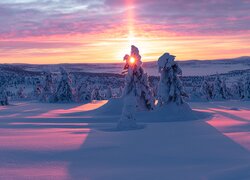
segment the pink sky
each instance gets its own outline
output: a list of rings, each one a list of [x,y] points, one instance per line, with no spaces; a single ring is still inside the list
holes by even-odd
[[[107,62],[121,62],[125,53],[129,52],[130,46],[132,43],[140,48],[144,61],[150,61],[157,60],[160,55],[167,51],[177,56],[177,60],[198,59],[212,59],[238,57],[250,55],[250,0],[223,0],[213,1],[177,0],[173,1],[167,0],[63,0],[2,0],[0,3],[0,63],[84,63]]]

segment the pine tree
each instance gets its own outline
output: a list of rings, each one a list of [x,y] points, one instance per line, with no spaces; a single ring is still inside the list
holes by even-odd
[[[179,77],[182,73],[182,72],[177,62],[173,61],[175,60],[175,56],[168,54],[170,53],[165,53],[159,58],[158,63],[159,72],[161,73],[158,90],[158,106],[162,106],[166,104],[173,103],[177,103],[175,104],[180,105],[184,103],[184,97],[188,97],[188,96],[184,90],[183,87],[182,83]]]
[[[24,88],[22,87],[21,86],[17,92],[17,97],[22,99],[25,98],[26,98],[26,96],[24,92]]]
[[[241,80],[239,80],[233,83],[231,87],[231,93],[233,98],[238,99],[243,99],[244,97],[244,86],[242,78]]]
[[[124,56],[124,60],[126,61],[123,72],[125,74],[125,86],[123,94],[124,100],[124,104],[122,114],[117,126],[118,129],[132,129],[137,127],[136,118],[135,120],[136,104],[136,80],[137,72],[142,64],[140,54],[139,56],[139,51],[135,46],[131,46],[131,56],[127,55]]]
[[[113,88],[109,87],[106,89],[105,98],[108,99],[109,99],[113,97],[112,93],[112,89]]]
[[[121,87],[119,87],[118,92],[116,96],[117,97],[122,97],[123,95],[123,88]]]
[[[222,82],[221,78],[219,74],[217,74],[215,80],[214,79],[213,90],[213,99],[219,100],[226,99],[225,88],[224,90],[225,86],[223,86],[223,80]]]
[[[155,98],[154,100],[153,94],[149,85],[148,78],[148,76],[144,71],[141,65],[142,65],[141,57],[139,53],[139,49],[136,47],[132,45],[131,48],[131,55],[125,55],[124,59],[126,63],[124,67],[124,71],[126,75],[125,78],[125,86],[124,90],[123,95],[124,96],[128,95],[132,90],[132,88],[134,92],[136,97],[136,108],[140,110],[151,110],[154,108],[154,104]],[[133,61],[135,62],[131,62],[131,60]]]
[[[9,105],[8,98],[6,91],[6,90],[3,85],[2,87],[1,85],[0,90],[0,105],[5,106],[5,105]]]
[[[201,86],[200,90],[201,98],[206,100],[208,101],[212,99],[212,87],[210,83],[208,81],[206,77],[205,77]]]
[[[51,72],[45,72],[45,78],[44,85],[42,89],[40,100],[40,101],[45,102],[52,102],[53,100],[53,92],[54,94],[53,85],[53,80]]]
[[[77,98],[78,102],[89,102],[91,99],[91,94],[89,86],[86,82],[82,82],[77,88],[76,92],[77,94]]]
[[[244,99],[250,99],[250,75],[247,74],[244,81]]]
[[[94,87],[94,88],[91,93],[91,100],[103,100],[103,99],[100,93],[100,89],[98,87]]]
[[[62,76],[57,88],[56,91],[54,99],[55,102],[72,102],[73,100],[73,95],[72,90],[70,84],[70,80],[68,74],[65,69],[61,68],[61,76]]]
[[[33,92],[33,96],[36,97],[40,97],[42,92],[42,87],[40,83],[37,83],[34,88]]]

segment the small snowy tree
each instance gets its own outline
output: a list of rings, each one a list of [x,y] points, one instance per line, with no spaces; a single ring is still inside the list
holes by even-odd
[[[72,90],[70,84],[70,80],[68,74],[65,69],[61,68],[61,76],[62,76],[57,88],[56,91],[54,99],[55,102],[72,102],[73,100],[73,95]]]
[[[208,101],[212,99],[212,87],[210,83],[208,81],[206,77],[205,77],[201,86],[200,90],[201,98],[206,100]]]
[[[51,72],[46,72],[45,74],[45,78],[44,85],[42,89],[40,100],[40,101],[45,102],[52,102],[53,100],[53,80]]]
[[[234,98],[239,99],[243,99],[244,97],[244,87],[243,80],[241,79],[237,81],[232,84],[231,89],[231,93]]]
[[[109,99],[113,97],[112,92],[111,86],[110,88],[109,86],[106,90],[105,97],[107,99]]]
[[[87,102],[91,100],[91,92],[89,87],[87,83],[86,82],[82,82],[77,88],[76,91],[77,97],[77,101],[80,102]]]
[[[37,98],[38,96],[39,98],[42,92],[42,87],[40,83],[38,83],[34,86],[33,95],[33,96]]]
[[[17,92],[17,97],[21,99],[26,98],[26,96],[24,92],[24,88],[21,86]]]
[[[116,95],[116,97],[122,97],[123,95],[123,89],[124,88],[120,87],[119,86],[118,91]]]
[[[160,74],[161,74],[159,83],[158,92],[158,106],[162,106],[166,104],[173,103],[177,103],[175,104],[180,105],[184,103],[183,97],[188,97],[188,96],[184,90],[183,87],[182,83],[179,77],[182,73],[182,72],[177,62],[173,61],[175,60],[175,56],[171,55],[168,53],[164,53],[158,60],[158,66]]]
[[[2,85],[0,88],[0,105],[4,106],[9,104],[7,95],[6,90]]]
[[[102,100],[103,99],[101,95],[100,90],[98,87],[94,87],[94,88],[91,93],[91,100]]]
[[[223,85],[223,80],[222,82],[221,78],[219,74],[217,74],[215,80],[214,79],[213,90],[213,99],[218,100],[226,99],[226,93],[225,95],[226,90],[225,89],[225,85]]]
[[[250,99],[250,75],[246,75],[244,82],[244,99]]]

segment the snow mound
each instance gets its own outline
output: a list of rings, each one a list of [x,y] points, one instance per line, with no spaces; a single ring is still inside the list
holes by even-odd
[[[91,114],[99,116],[98,115],[110,116],[119,115],[121,115],[122,114],[123,104],[124,99],[122,98],[113,98],[111,99],[105,104],[99,108],[90,112]]]
[[[178,105],[174,103],[172,103],[158,108],[153,111],[137,111],[135,115],[136,121],[139,122],[166,122],[181,121],[185,121],[200,120],[211,117],[211,114],[203,112],[193,111],[187,103],[181,104],[183,105]],[[122,98],[118,98],[114,99],[111,99],[105,104],[99,108],[89,112],[92,116],[105,117],[115,117],[119,118],[121,115],[123,107],[123,103],[124,99]]]
[[[171,103],[171,104],[166,105],[155,110],[150,112],[138,112],[136,117],[139,122],[165,122],[182,121],[186,121],[199,120],[207,118],[211,116],[209,113],[200,112],[192,110],[188,104],[186,103],[185,103],[181,105],[176,105],[175,103]]]

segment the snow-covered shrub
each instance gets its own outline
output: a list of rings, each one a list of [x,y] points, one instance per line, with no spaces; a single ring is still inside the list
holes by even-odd
[[[54,102],[72,102],[73,100],[73,95],[72,90],[70,84],[70,80],[68,74],[65,69],[61,68],[61,76],[62,76],[55,93],[54,100]]]
[[[177,62],[173,61],[175,60],[175,56],[171,55],[168,53],[164,53],[158,60],[158,66],[160,74],[160,78],[158,90],[158,106],[162,106],[166,104],[172,103],[176,103],[178,105],[183,104],[184,102],[183,98],[188,96],[184,90],[183,87],[182,83],[179,77],[182,73],[182,72]]]

